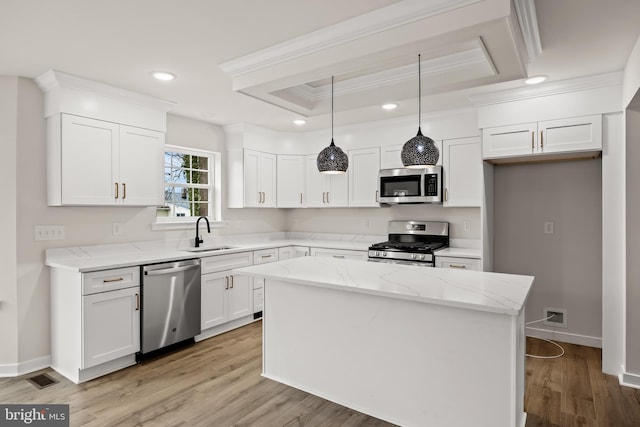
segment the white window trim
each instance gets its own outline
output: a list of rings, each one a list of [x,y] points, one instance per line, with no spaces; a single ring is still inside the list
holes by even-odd
[[[206,216],[212,228],[221,228],[225,227],[225,223],[222,219],[222,211],[221,204],[222,200],[221,193],[222,181],[221,160],[222,154],[217,152],[173,145],[165,145],[165,151],[177,151],[192,155],[210,157],[213,165],[213,176],[214,182],[212,198],[213,210],[213,215]],[[151,225],[152,230],[157,231],[171,230],[190,229],[194,226],[198,218],[196,217],[159,219],[156,214],[155,220]]]

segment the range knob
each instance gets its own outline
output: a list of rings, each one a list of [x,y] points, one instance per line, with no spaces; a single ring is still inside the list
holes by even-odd
[[[380,252],[378,251],[376,251],[375,254],[376,258],[378,256],[380,256]]]
[[[417,257],[417,254],[412,254],[411,256],[414,261]]]
[[[421,254],[420,257],[421,260],[424,260],[425,259],[425,255],[423,254]]]
[[[387,256],[387,253],[386,252],[382,252],[382,256],[385,257]]]

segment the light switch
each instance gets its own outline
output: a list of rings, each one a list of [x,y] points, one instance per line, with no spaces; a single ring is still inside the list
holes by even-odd
[[[555,223],[547,221],[549,222],[544,222],[544,234],[554,234],[554,224]]]
[[[123,234],[122,230],[122,226],[121,223],[117,222],[113,222],[112,225],[112,234],[115,236],[119,236]]]

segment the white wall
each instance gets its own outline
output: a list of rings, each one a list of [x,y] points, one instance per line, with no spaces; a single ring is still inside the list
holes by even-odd
[[[527,322],[543,317],[543,307],[567,308],[567,329],[555,328],[558,340],[598,346],[602,335],[602,206],[601,159],[594,160],[537,164],[501,166],[494,167],[494,268],[499,272],[534,275],[535,279],[526,307]],[[554,222],[554,234],[543,234],[545,220]],[[541,324],[530,325],[541,330],[554,330]],[[527,333],[534,334],[530,328]]]
[[[17,176],[16,172],[17,164],[16,144],[17,120],[17,79],[13,77],[0,77],[0,144],[3,156],[3,164],[0,170],[0,180],[3,184],[3,208],[0,217],[0,268],[3,273],[0,283],[0,343],[0,371],[5,364],[10,371],[18,361],[18,328],[16,320],[18,311],[16,247],[16,208]]]
[[[603,261],[602,278],[603,320],[602,345],[603,349],[602,356],[603,372],[613,375],[618,375],[622,370],[624,347],[624,318],[623,314],[625,286],[625,258],[624,253],[625,217],[625,151],[623,119],[623,114],[617,113],[603,116],[602,186],[603,190],[602,198],[603,230],[603,244],[602,251]]]
[[[626,192],[626,269],[627,274],[626,281],[626,345],[625,364],[627,373],[638,376],[637,382],[640,387],[640,311],[637,306],[640,301],[640,246],[639,242],[640,236],[640,225],[637,220],[640,216],[640,195],[638,191],[638,185],[640,181],[640,169],[638,165],[640,161],[640,109],[636,110],[626,109],[626,179],[627,183]]]

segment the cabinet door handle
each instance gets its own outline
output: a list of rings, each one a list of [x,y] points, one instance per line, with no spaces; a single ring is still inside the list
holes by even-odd
[[[449,268],[464,269],[467,267],[464,265],[449,264]]]
[[[115,183],[115,199],[118,199],[119,197],[119,187],[118,183]]]
[[[325,197],[326,193],[325,192],[321,193],[323,194],[323,203],[326,203],[326,201]]]
[[[379,190],[376,190],[375,197],[375,201],[378,202],[379,202]]]
[[[227,289],[228,291],[229,287],[229,277],[227,276],[225,276],[225,289]]]
[[[120,282],[124,280],[124,278],[120,277],[119,278],[109,279],[105,279],[104,278],[103,283],[107,283]]]
[[[444,190],[444,201],[447,201],[448,199],[448,190],[446,187]]]
[[[303,193],[300,193],[300,203],[302,206],[303,202]]]
[[[123,189],[123,200],[126,199],[126,183],[122,183]]]
[[[139,311],[140,307],[140,302],[139,295],[137,292],[135,295],[136,300],[136,304],[135,311]]]
[[[540,146],[542,150],[544,146],[543,132],[541,129],[540,134]]]
[[[531,133],[531,148],[532,152],[534,151],[535,147],[534,139],[535,137],[535,133],[533,130]]]
[[[230,277],[230,288],[233,289],[234,283],[233,284],[234,278],[234,277],[232,274]]]
[[[330,204],[330,192],[327,192],[327,204]]]

